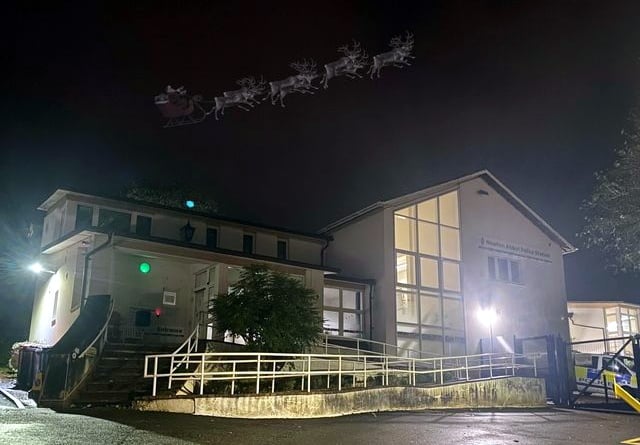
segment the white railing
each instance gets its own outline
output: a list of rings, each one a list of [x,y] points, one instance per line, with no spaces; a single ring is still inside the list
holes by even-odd
[[[278,379],[291,378],[300,379],[300,389],[309,392],[312,388],[312,377],[320,376],[324,379],[314,379],[315,386],[326,378],[326,388],[323,382],[323,389],[329,389],[333,386],[340,392],[343,388],[343,379],[350,377],[352,387],[358,386],[366,388],[369,380],[373,378],[377,386],[404,385],[411,386],[450,383],[516,375],[517,371],[525,369],[536,371],[533,365],[520,363],[526,357],[515,354],[481,354],[457,357],[444,357],[421,359],[403,357],[359,354],[354,355],[264,353],[172,353],[146,356],[144,378],[153,378],[152,395],[156,396],[158,379],[169,378],[169,387],[173,381],[199,382],[199,393],[203,395],[206,382],[224,381],[229,383],[231,395],[235,394],[237,383],[241,381],[255,381],[255,392],[260,393],[265,381],[271,384],[270,392],[276,392],[276,383]],[[172,363],[167,372],[158,372],[168,362]],[[173,364],[177,362],[187,365],[180,370]],[[190,371],[191,364],[195,370]]]
[[[168,389],[171,389],[173,380],[172,376],[183,365],[189,366],[188,357],[198,349],[199,325],[199,323],[190,335],[171,355],[170,372],[168,385]],[[176,356],[181,356],[183,357],[176,362]],[[155,387],[156,383],[154,379],[154,396],[155,394]],[[145,359],[145,375],[146,373],[146,357]],[[157,367],[155,369],[157,373]]]
[[[348,351],[354,351],[358,356],[362,353],[370,355],[388,355],[415,358],[435,358],[441,356],[434,353],[430,353],[386,343],[357,337],[348,337],[323,333],[323,342],[319,345],[324,348],[325,354],[329,354],[329,349],[336,348]],[[343,345],[346,343],[355,344],[355,348]]]

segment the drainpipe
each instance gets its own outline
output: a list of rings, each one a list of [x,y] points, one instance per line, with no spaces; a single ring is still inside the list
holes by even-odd
[[[369,292],[369,339],[373,341],[373,320],[372,315],[373,317],[373,312],[372,308],[374,297],[375,284],[371,282]]]
[[[324,246],[321,250],[321,260],[320,265],[323,266],[325,265],[325,252],[326,250],[329,246],[330,242],[334,240],[335,239],[331,236],[327,236],[325,239],[325,244]]]
[[[108,239],[102,244],[92,250],[86,254],[84,261],[84,269],[82,285],[82,302],[81,306],[84,306],[88,297],[89,285],[90,278],[91,272],[90,266],[91,262],[91,257],[111,244],[113,236],[113,232],[108,233]]]

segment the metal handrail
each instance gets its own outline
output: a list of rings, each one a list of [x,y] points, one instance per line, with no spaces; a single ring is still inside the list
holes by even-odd
[[[323,335],[324,343],[320,346],[324,346],[326,350],[329,345],[358,351],[363,351],[369,354],[386,355],[398,355],[398,351],[404,351],[408,357],[414,356],[420,358],[439,357],[440,355],[433,353],[425,352],[413,349],[395,345],[368,339],[356,337],[348,337],[324,333]],[[329,339],[343,342],[348,341],[354,341],[356,344],[356,348],[351,348],[329,343]],[[379,352],[368,349],[362,349],[359,345],[363,343],[382,347],[382,352]],[[395,354],[390,354],[389,350],[397,352]]]
[[[354,387],[357,379],[362,380],[366,389],[368,377],[381,377],[382,386],[390,386],[389,375],[408,378],[408,386],[418,386],[417,376],[431,376],[434,384],[442,385],[452,381],[473,381],[500,376],[512,376],[516,374],[516,370],[533,368],[533,366],[521,364],[516,361],[523,355],[490,353],[463,356],[420,359],[405,357],[356,354],[352,355],[318,354],[256,353],[232,352],[228,353],[194,353],[149,355],[145,357],[144,378],[153,378],[152,395],[157,395],[157,379],[169,377],[170,382],[177,381],[199,381],[199,393],[203,394],[206,381],[227,381],[231,383],[231,394],[234,395],[236,380],[256,380],[256,393],[260,392],[261,383],[268,379],[271,383],[271,392],[275,392],[275,379],[296,377],[301,379],[301,390],[311,391],[311,376],[327,376],[327,388],[330,388],[331,377],[337,377],[338,391],[342,391],[342,378],[351,376]],[[195,370],[189,371],[188,366],[181,372],[171,366],[168,372],[159,372],[159,361],[170,359],[173,364],[177,358],[188,365],[198,365]],[[149,370],[151,360],[153,364],[153,372]],[[217,366],[230,369],[210,369]],[[286,364],[291,365],[286,369]]]
[[[114,299],[110,297],[110,306],[108,314],[104,323],[101,329],[94,339],[76,358],[83,358],[85,355],[94,345],[98,340],[102,340],[102,342],[106,341],[107,333],[108,326],[113,312],[114,306]]]
[[[173,380],[172,374],[176,371],[187,361],[188,355],[192,353],[198,349],[199,331],[199,324],[196,324],[196,328],[194,330],[189,336],[171,355],[171,363],[170,367],[171,371],[171,375],[169,377],[168,389],[172,389],[171,388]],[[178,355],[182,355],[180,351],[186,347],[186,354],[176,365],[175,361],[175,357]],[[145,363],[145,373],[146,371],[146,361]]]

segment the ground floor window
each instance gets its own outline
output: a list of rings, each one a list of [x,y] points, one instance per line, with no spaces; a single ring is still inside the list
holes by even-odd
[[[324,321],[323,326],[325,332],[329,334],[351,337],[363,337],[363,310],[362,299],[363,293],[362,289],[332,286],[325,286],[323,296],[323,317]]]

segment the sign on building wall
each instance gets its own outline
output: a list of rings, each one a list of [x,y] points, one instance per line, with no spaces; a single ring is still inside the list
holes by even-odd
[[[489,238],[481,237],[479,248],[494,252],[512,255],[547,263],[552,263],[551,253],[523,245],[510,242],[501,241]]]

